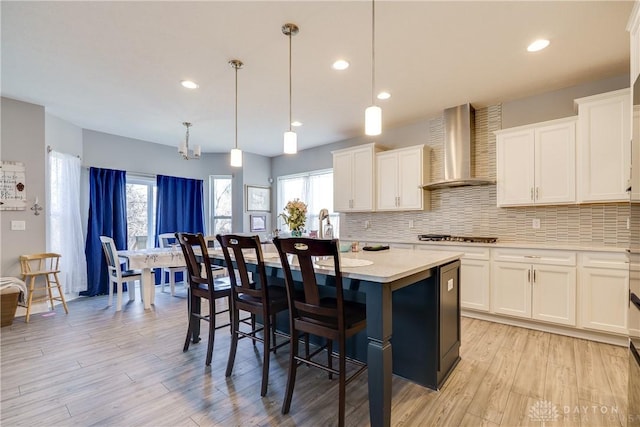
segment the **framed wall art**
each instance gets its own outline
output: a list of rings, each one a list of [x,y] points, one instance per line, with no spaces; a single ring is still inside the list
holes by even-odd
[[[251,211],[270,212],[270,194],[271,188],[269,187],[256,186],[250,185],[245,185],[245,205],[247,211]]]
[[[26,199],[25,180],[26,176],[24,164],[20,162],[6,161],[0,161],[0,210],[26,210]]]
[[[250,214],[250,232],[262,232],[267,230],[267,224],[266,226],[267,216],[264,214]]]

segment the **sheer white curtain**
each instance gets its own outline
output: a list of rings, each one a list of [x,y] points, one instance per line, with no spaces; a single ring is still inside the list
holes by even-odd
[[[78,157],[53,151],[49,152],[49,163],[47,221],[47,251],[62,254],[60,265],[60,280],[65,293],[76,293],[87,289],[87,277],[86,260],[84,252],[84,240],[82,230],[80,199],[81,162]]]

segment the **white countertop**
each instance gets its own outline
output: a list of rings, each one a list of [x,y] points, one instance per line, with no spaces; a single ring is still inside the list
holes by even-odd
[[[342,275],[346,278],[357,279],[374,282],[385,283],[391,282],[459,259],[464,254],[459,252],[419,250],[392,248],[388,250],[350,252],[340,253],[341,259],[348,258],[372,261],[371,265],[352,267],[341,266]],[[272,253],[266,252],[264,262],[266,266],[281,267],[280,259],[272,257]],[[223,253],[219,250],[209,251],[210,257],[221,258]],[[334,270],[318,267],[316,271],[320,273],[325,272],[329,274]],[[297,265],[291,264],[292,269],[297,269]]]

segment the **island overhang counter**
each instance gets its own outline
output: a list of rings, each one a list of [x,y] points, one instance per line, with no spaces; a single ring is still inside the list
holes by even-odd
[[[355,349],[355,357],[366,360],[368,367],[369,410],[371,426],[391,426],[391,382],[393,373],[425,387],[439,389],[459,360],[460,334],[460,301],[459,296],[460,260],[463,253],[392,248],[384,251],[366,251],[342,253],[340,257],[344,288],[353,296],[366,302],[367,312],[366,342]],[[277,281],[283,279],[281,264],[277,255],[272,252],[264,252],[264,261],[268,277]],[[318,267],[317,272],[320,280],[331,286],[332,281],[331,270]],[[211,250],[210,256],[217,265],[222,262],[222,253]],[[300,279],[294,262],[292,266],[294,280]]]

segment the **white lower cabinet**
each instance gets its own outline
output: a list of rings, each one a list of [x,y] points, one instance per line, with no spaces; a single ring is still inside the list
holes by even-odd
[[[629,278],[628,265],[626,261],[626,254],[612,253],[582,253],[579,271],[580,281],[580,314],[581,326],[586,329],[591,329],[600,331],[627,334],[627,318],[629,299]]]
[[[460,308],[486,312],[489,312],[491,271],[490,264],[490,248],[486,247],[458,246],[451,246],[440,244],[421,244],[415,246],[419,249],[430,250],[437,250],[455,252],[462,252],[465,254],[461,257],[460,280]]]
[[[574,253],[556,251],[534,251],[515,249],[495,249],[494,253],[492,270],[491,309],[494,313],[572,326],[576,326],[576,280],[575,257]]]

